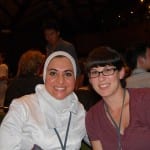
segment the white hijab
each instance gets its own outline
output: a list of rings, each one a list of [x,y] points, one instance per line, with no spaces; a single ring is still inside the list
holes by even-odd
[[[44,65],[43,78],[44,84],[45,82],[46,74],[48,65],[53,58],[57,56],[64,56],[68,58],[71,62],[73,67],[75,77],[76,79],[77,70],[75,60],[70,54],[64,51],[58,51],[54,52],[48,56],[46,60]]]

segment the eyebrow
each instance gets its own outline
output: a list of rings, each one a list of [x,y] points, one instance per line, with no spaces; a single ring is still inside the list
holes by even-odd
[[[46,70],[51,71],[52,70],[56,71],[58,70],[53,68],[49,68]]]
[[[112,65],[106,65],[104,66],[96,66],[91,68],[91,69],[100,67],[107,68],[116,68],[116,66]]]
[[[47,72],[48,71],[59,71],[59,70],[52,68],[48,68]],[[68,69],[63,71],[64,72],[69,72],[67,71],[71,72],[75,72],[71,69]]]

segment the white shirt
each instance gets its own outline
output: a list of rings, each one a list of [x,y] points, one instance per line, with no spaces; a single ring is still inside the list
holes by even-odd
[[[80,148],[82,139],[86,136],[85,121],[85,111],[82,105],[78,100],[75,94],[73,93],[64,100],[57,100],[48,94],[48,93],[45,89],[44,85],[38,85],[36,88],[36,93],[34,94],[24,96],[20,98],[14,100],[10,106],[9,112],[8,112],[3,121],[0,128],[0,150],[31,150],[34,144],[36,144],[45,150],[61,150],[60,143],[56,134],[53,128],[56,128],[60,135],[62,142],[64,142],[70,111],[72,115],[67,143],[66,150],[79,150]]]

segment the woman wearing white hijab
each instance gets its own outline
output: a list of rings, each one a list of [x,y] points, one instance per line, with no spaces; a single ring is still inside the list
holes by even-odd
[[[37,85],[35,89],[35,93],[18,98],[13,100],[8,112],[5,117],[1,125],[0,130],[0,146],[1,150],[30,150],[35,148],[36,146],[44,150],[79,150],[80,148],[82,139],[86,138],[85,119],[85,111],[81,103],[79,103],[78,99],[74,92],[73,92],[75,84],[76,78],[76,66],[74,58],[69,54],[63,51],[58,51],[53,53],[47,58],[45,63],[44,68],[43,76],[44,84]]]

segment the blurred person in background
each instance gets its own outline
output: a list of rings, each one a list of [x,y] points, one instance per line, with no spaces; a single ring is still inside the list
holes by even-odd
[[[142,42],[144,43],[139,43],[132,47],[127,49],[126,56],[125,55],[126,62],[128,66],[131,70],[131,74],[127,77],[126,82],[126,87],[131,88],[142,88],[146,87],[150,88],[150,71],[150,43],[146,42]]]
[[[5,62],[4,64],[5,58],[3,53],[0,53],[0,106],[3,107],[4,106],[5,94],[7,89],[8,79],[8,66]]]
[[[85,125],[85,110],[82,104],[78,100],[77,96],[73,91],[75,87],[75,84],[77,72],[75,60],[71,55],[66,52],[62,51],[58,51],[54,52],[48,56],[44,64],[43,77],[44,84],[38,84],[35,89],[35,93],[18,98],[15,98],[10,106],[9,110],[1,124],[0,131],[0,146],[2,150],[32,150],[30,149],[38,150],[36,149],[51,150],[61,149],[64,150],[80,150],[82,140],[86,138],[88,142]]]
[[[61,36],[60,26],[58,22],[56,21],[58,20],[46,20],[43,24],[43,29],[45,40],[47,41],[46,50],[46,56],[49,56],[52,52],[61,50],[62,51],[68,52],[73,58],[74,56],[77,66],[77,75],[81,74],[80,73],[80,68],[78,63],[78,59],[75,47],[71,42],[64,40]]]
[[[40,83],[43,83],[42,76],[39,75],[39,70],[45,59],[45,56],[38,50],[34,49],[30,49],[28,50],[22,54],[18,63],[17,76],[12,79],[11,80],[9,84],[7,89],[5,98],[4,105],[8,107],[13,99],[16,98],[17,98],[26,94],[34,93],[35,91],[35,86]]]

